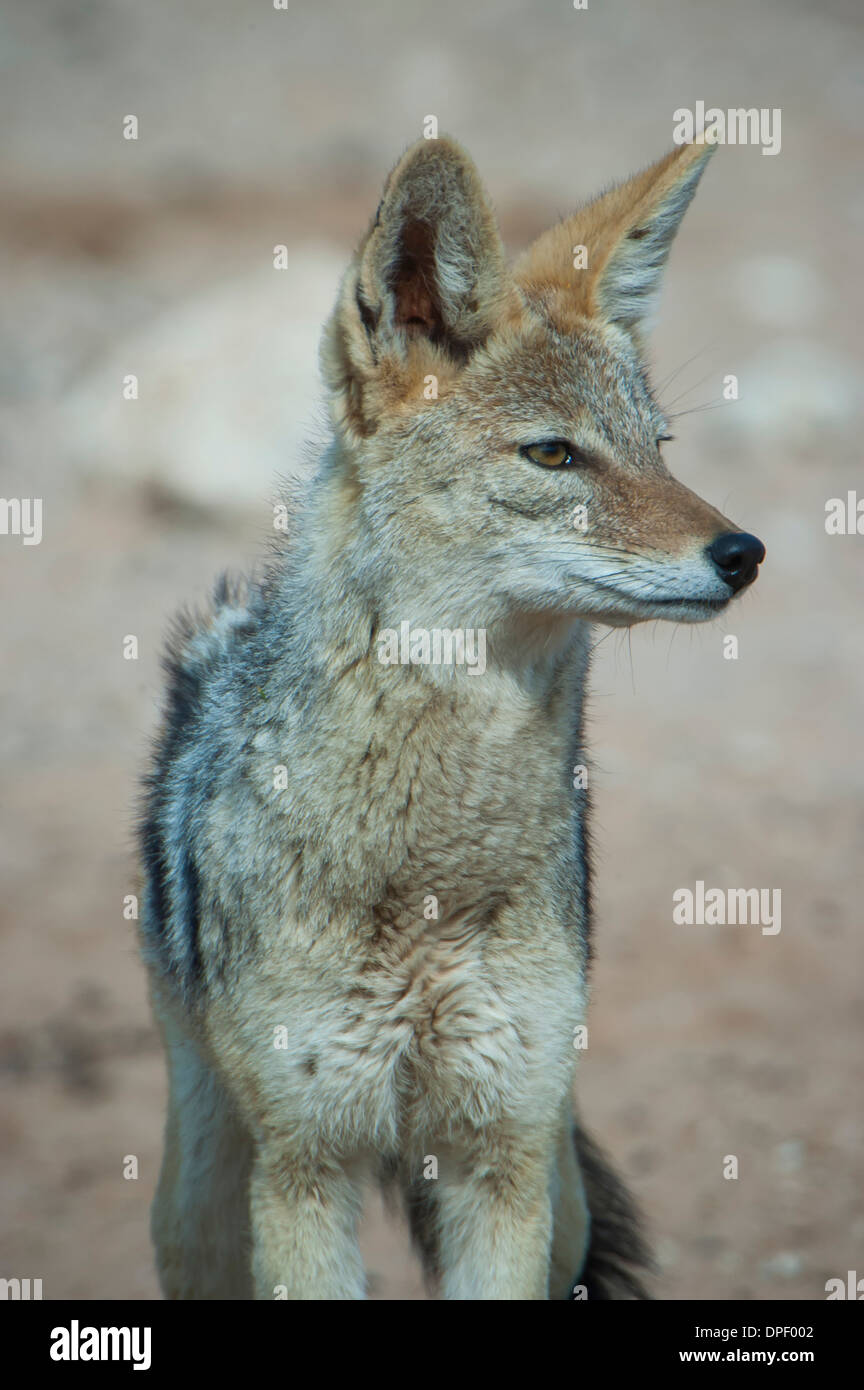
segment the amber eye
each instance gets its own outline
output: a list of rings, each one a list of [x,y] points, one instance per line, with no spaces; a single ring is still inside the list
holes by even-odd
[[[536,464],[551,468],[565,467],[573,461],[573,451],[570,445],[562,441],[549,441],[523,446],[520,452],[528,459]]]

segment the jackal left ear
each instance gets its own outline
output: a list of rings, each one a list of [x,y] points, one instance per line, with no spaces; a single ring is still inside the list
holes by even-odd
[[[602,319],[632,332],[638,330],[650,315],[671,245],[715,145],[685,144],[622,185],[618,185],[539,238],[515,266],[516,281],[538,292],[557,290],[554,301],[574,313]]]
[[[374,396],[375,382],[395,369],[397,376],[418,343],[443,355],[442,361],[459,365],[490,335],[514,292],[495,218],[472,161],[454,141],[444,137],[433,140],[422,139],[409,149],[387,179],[377,214],[348,271],[322,346],[322,366],[343,423],[369,429],[377,402],[363,402],[364,394]]]

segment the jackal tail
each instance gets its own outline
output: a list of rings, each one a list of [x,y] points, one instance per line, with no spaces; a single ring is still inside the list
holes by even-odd
[[[653,1261],[643,1233],[641,1219],[634,1202],[623,1182],[616,1174],[603,1151],[586,1133],[579,1123],[574,1123],[573,1136],[591,1218],[589,1247],[582,1270],[576,1283],[586,1287],[588,1301],[647,1300],[651,1298],[643,1282],[643,1276],[653,1273]]]

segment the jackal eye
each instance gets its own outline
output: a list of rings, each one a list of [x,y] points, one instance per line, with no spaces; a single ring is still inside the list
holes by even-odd
[[[674,437],[670,434],[664,434],[657,437],[655,441],[658,447],[664,443],[673,441]]]
[[[573,447],[564,441],[556,440],[522,446],[520,453],[531,462],[545,467],[554,468],[565,467],[573,463],[574,459]]]

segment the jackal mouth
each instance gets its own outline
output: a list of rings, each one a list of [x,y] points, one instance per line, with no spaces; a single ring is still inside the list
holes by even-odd
[[[632,601],[654,608],[659,607],[703,607],[711,611],[719,612],[728,606],[732,596],[719,598],[711,598],[684,596],[672,598],[642,599]]]
[[[612,622],[616,617],[634,622],[667,616],[671,618],[687,618],[707,621],[718,615],[728,607],[733,594],[716,597],[700,596],[684,594],[676,596],[639,597],[606,585],[597,585],[597,594],[605,601],[612,601],[615,605],[600,621]]]
[[[595,585],[598,592],[623,602],[652,607],[662,606],[697,605],[722,609],[728,604],[733,596],[731,591],[721,595],[702,595],[690,593],[683,593],[672,595],[638,595],[602,582]]]

